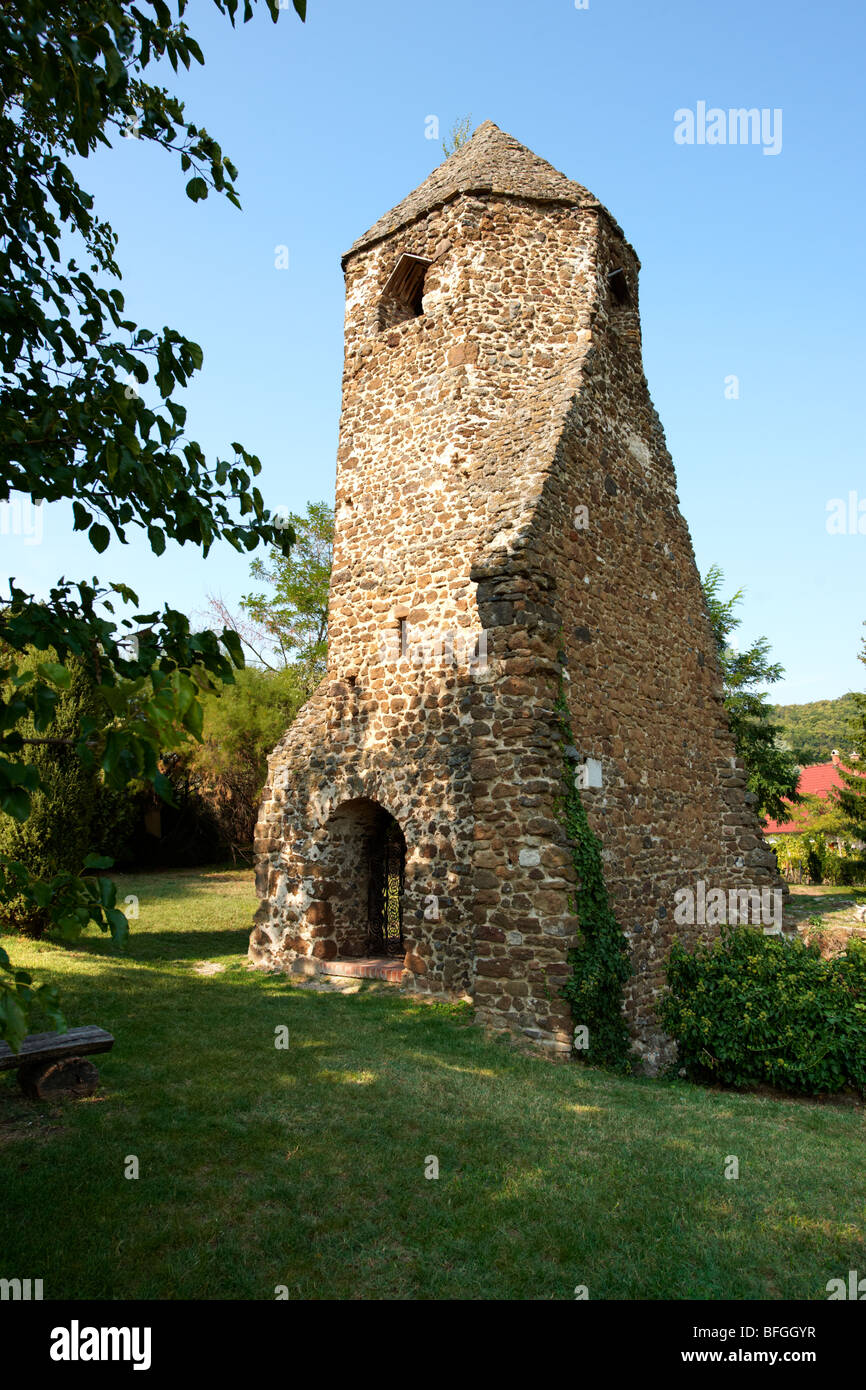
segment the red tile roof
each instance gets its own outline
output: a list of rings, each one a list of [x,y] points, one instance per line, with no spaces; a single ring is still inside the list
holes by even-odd
[[[823,800],[828,799],[832,788],[843,786],[836,762],[811,765],[802,769],[797,788],[801,795],[817,796]],[[803,831],[802,823],[792,820],[781,822],[766,820],[764,827],[765,834],[796,833]]]

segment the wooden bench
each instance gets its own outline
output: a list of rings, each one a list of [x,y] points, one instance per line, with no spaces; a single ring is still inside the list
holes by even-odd
[[[20,1052],[14,1053],[6,1042],[0,1042],[0,1071],[17,1068],[19,1081],[25,1093],[33,1099],[49,1099],[58,1095],[88,1096],[94,1092],[99,1082],[99,1074],[95,1065],[87,1060],[87,1055],[110,1051],[115,1041],[111,1034],[95,1025],[69,1029],[66,1033],[45,1033],[28,1035],[23,1041]]]

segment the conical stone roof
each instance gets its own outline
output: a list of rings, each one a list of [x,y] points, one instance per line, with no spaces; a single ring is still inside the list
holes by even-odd
[[[462,193],[487,192],[575,205],[601,207],[596,198],[583,186],[571,180],[490,121],[485,121],[458,151],[435,169],[423,183],[380,219],[355,242],[343,258],[344,263],[351,255],[381,239],[435,207]]]

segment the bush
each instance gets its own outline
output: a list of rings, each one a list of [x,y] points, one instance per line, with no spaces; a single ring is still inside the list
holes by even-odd
[[[184,757],[183,765],[207,821],[224,851],[234,859],[251,860],[254,834],[262,792],[266,782],[268,756],[289,727],[304,699],[304,686],[297,670],[294,666],[271,672],[249,667],[236,673],[234,683],[222,686],[218,694],[205,696],[202,743],[194,745]]]
[[[224,861],[229,853],[201,788],[202,779],[191,766],[193,754],[188,747],[164,754],[160,761],[160,770],[168,781],[172,802],[163,801],[151,788],[138,798],[138,814],[133,834],[124,842],[118,858],[120,866],[146,870],[195,867]]]
[[[742,1086],[763,1083],[808,1095],[838,1091],[849,1085],[866,1095],[866,951],[852,949],[829,960],[821,960],[818,946],[766,935],[751,928],[728,928],[712,946],[700,946],[690,954],[676,941],[672,948],[667,971],[668,989],[658,1012],[663,1025],[678,1044],[680,1064],[693,1079]]]
[[[828,847],[824,853],[821,862],[821,880],[825,885],[838,886],[843,884],[844,860],[838,853]]]
[[[847,857],[842,858],[841,883],[847,886],[853,886],[866,884],[866,859]]]
[[[866,883],[866,863],[857,842],[847,837],[833,836],[833,843],[828,843],[824,832],[812,830],[797,834],[771,837],[769,841],[776,854],[779,869],[790,882],[826,883],[833,886]]]
[[[135,863],[132,850],[147,805],[154,794],[144,783],[134,782],[122,790],[107,787],[100,781],[97,790],[91,818],[91,837],[93,852],[112,859],[115,867],[134,867]]]
[[[92,846],[92,817],[99,790],[98,772],[84,767],[73,743],[54,742],[27,748],[27,761],[37,766],[44,789],[31,794],[32,812],[24,823],[0,812],[0,856],[23,863],[33,876],[46,880],[63,871],[78,873]],[[15,727],[26,738],[76,739],[81,718],[99,713],[91,683],[81,664],[69,662],[70,684],[58,697],[54,718],[46,734],[37,732],[31,718],[22,721]],[[3,901],[0,912],[4,925],[32,936],[40,936],[48,924],[48,912],[39,909],[19,894]],[[20,664],[23,671],[46,659],[46,653],[35,653]]]
[[[821,884],[823,879],[823,847],[809,844],[807,848],[806,857],[806,882],[812,884]]]

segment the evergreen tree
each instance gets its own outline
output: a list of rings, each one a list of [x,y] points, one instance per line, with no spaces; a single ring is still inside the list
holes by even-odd
[[[851,721],[849,742],[856,757],[849,757],[847,764],[841,764],[838,770],[844,786],[835,790],[835,799],[846,820],[846,827],[857,839],[866,841],[866,771],[866,694],[854,692],[852,696],[855,703],[855,712]],[[859,660],[866,665],[866,639],[863,639]]]
[[[747,768],[749,790],[756,795],[760,814],[783,821],[788,819],[791,807],[784,802],[798,802],[799,768],[792,753],[779,745],[780,726],[773,721],[773,709],[766,694],[756,687],[776,683],[785,674],[780,664],[769,662],[770,645],[766,637],[760,637],[747,651],[739,652],[728,641],[742,621],[734,612],[742,600],[743,591],[739,590],[727,601],[720,597],[725,574],[715,565],[710,568],[702,583],[708,614],[716,641],[724,686],[724,701],[737,753]]]

